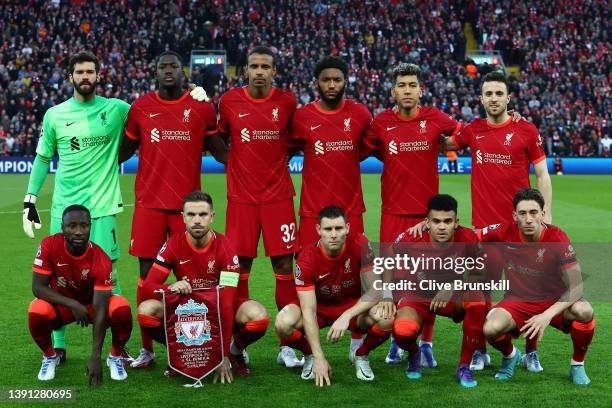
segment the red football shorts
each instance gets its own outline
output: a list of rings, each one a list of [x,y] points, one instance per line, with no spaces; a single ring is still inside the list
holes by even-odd
[[[520,330],[524,325],[526,320],[534,316],[542,313],[555,303],[554,301],[544,301],[534,302],[514,301],[504,299],[497,304],[492,308],[501,308],[507,311],[512,317],[516,325],[516,329],[511,333],[516,337],[520,334]],[[566,323],[562,312],[557,315],[551,320],[550,325],[566,333],[570,331],[570,326]]]
[[[136,205],[134,211],[131,236],[130,248],[129,253],[134,256],[145,258],[155,258],[159,250],[166,241],[168,236],[177,233],[185,231],[185,226],[182,215],[180,210],[174,210],[152,209]]]
[[[465,313],[458,313],[456,303],[458,299],[458,295],[454,293],[453,295],[444,308],[440,309],[435,313],[430,310],[431,300],[400,300],[397,306],[398,310],[403,307],[409,307],[415,310],[421,318],[423,322],[433,322],[435,315],[443,316],[452,318],[456,322],[462,321]]]
[[[234,245],[236,251],[239,256],[254,258],[257,256],[257,249],[260,235],[262,232],[266,256],[274,256],[292,254],[299,250],[299,242],[295,215],[293,203],[293,199],[288,199],[276,203],[256,205],[228,202],[226,217],[226,235]]]
[[[332,325],[342,314],[356,303],[358,299],[354,300],[341,305],[333,305],[317,304],[317,321],[320,328],[328,327]],[[357,317],[354,317],[349,324],[349,330],[353,332],[356,327],[356,321]]]
[[[425,219],[427,215],[409,215],[387,214],[381,214],[380,235],[380,243],[393,243],[401,233],[417,224]]]
[[[316,230],[316,226],[318,223],[318,219],[310,217],[300,217],[299,232],[300,242],[303,246],[308,245],[321,239]],[[354,216],[349,216],[347,221],[350,225],[350,231],[363,234],[364,230],[363,219],[362,215],[356,215]]]

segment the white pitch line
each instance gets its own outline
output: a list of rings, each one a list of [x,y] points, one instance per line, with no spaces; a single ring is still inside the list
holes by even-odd
[[[0,215],[5,214],[22,214],[23,212],[23,210],[19,211],[0,211]],[[42,209],[37,211],[40,213],[46,213],[50,212],[50,209]],[[133,204],[124,204],[123,207],[132,207],[135,205]]]

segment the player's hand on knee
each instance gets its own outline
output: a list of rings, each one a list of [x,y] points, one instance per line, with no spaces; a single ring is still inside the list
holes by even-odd
[[[89,315],[87,309],[81,304],[75,301],[73,305],[70,308],[73,314],[76,323],[83,327],[87,327],[90,322]]]
[[[392,300],[382,300],[376,305],[374,307],[373,313],[374,317],[381,319],[389,319],[393,318],[396,312],[396,306]]]
[[[29,238],[34,239],[35,237],[33,227],[37,230],[42,228],[40,217],[35,205],[36,201],[36,196],[31,194],[26,194],[24,200],[22,222],[23,220],[23,228],[24,232]]]
[[[216,369],[213,378],[213,383],[217,383],[219,380],[223,384],[227,383],[230,384],[233,382],[233,376],[231,370],[231,366],[228,358],[224,357],[222,364]]]
[[[436,294],[432,300],[430,306],[430,310],[435,313],[440,310],[441,310],[445,307],[452,297],[454,291],[448,290],[439,290]]]
[[[532,317],[525,321],[525,324],[519,330],[524,333],[525,338],[532,339],[541,339],[543,335],[546,328],[550,323],[551,319],[545,313],[541,313]]]
[[[182,295],[189,294],[193,291],[192,290],[189,280],[189,279],[185,278],[181,280],[174,283],[169,286],[169,290],[173,293],[177,293]]]
[[[89,361],[86,367],[86,374],[88,377],[88,381],[89,385],[93,385],[94,386],[102,384],[103,379],[101,365],[100,358],[94,358],[92,357]]]
[[[207,94],[203,87],[197,86],[196,84],[190,83],[189,86],[190,94],[192,98],[199,102],[208,102],[210,99]]]
[[[331,368],[329,364],[325,358],[315,358],[313,369],[315,376],[315,385],[321,387],[325,385],[331,385]]]

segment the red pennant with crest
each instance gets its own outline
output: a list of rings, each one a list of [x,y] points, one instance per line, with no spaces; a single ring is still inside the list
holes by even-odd
[[[197,381],[193,386],[201,386],[201,380],[216,369],[222,363],[224,354],[219,301],[219,287],[207,289],[194,289],[190,295],[163,294],[164,309],[166,326],[166,341],[169,366],[176,371]]]

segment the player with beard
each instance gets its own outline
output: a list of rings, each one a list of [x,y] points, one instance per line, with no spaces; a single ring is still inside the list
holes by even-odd
[[[330,204],[345,209],[352,232],[360,234],[364,232],[363,219],[362,215],[365,211],[360,176],[361,145],[373,116],[363,104],[343,98],[347,82],[348,64],[339,57],[327,56],[318,62],[314,71],[315,83],[318,89],[320,99],[298,109],[292,120],[288,137],[292,149],[304,150],[304,164],[302,174],[302,185],[299,214],[300,218],[299,232],[301,244],[306,245],[319,240],[319,235],[316,229],[318,213]],[[361,336],[354,334],[351,340],[351,351],[355,351],[361,344]]]
[[[68,65],[69,79],[74,89],[73,97],[62,103],[49,109],[44,115],[41,134],[24,202],[23,227],[25,234],[33,240],[34,234],[33,228],[41,229],[41,220],[35,205],[37,197],[45,181],[53,155],[58,154],[59,164],[56,176],[51,211],[50,235],[61,232],[61,219],[63,210],[71,204],[82,204],[91,211],[91,240],[101,247],[112,261],[113,293],[120,294],[121,290],[117,280],[116,261],[120,256],[116,215],[124,210],[119,183],[118,151],[130,105],[120,100],[96,95],[96,89],[100,79],[99,72],[100,64],[96,56],[90,52],[84,51],[72,56]],[[65,341],[63,328],[53,332],[53,343],[63,361],[65,357]],[[202,88],[198,87],[191,92],[195,99],[204,100],[206,96]]]
[[[196,101],[183,87],[184,80],[183,63],[179,55],[172,51],[165,51],[158,57],[156,67],[158,91],[148,93],[136,100],[131,106],[119,155],[119,162],[129,159],[139,147],[139,159],[135,185],[135,204],[130,245],[130,254],[139,258],[140,276],[137,292],[137,304],[143,302],[142,284],[159,250],[168,236],[184,231],[185,227],[181,213],[183,198],[190,192],[200,189],[201,162],[202,150],[207,147],[220,162],[225,162],[226,150],[223,140],[218,134],[216,114],[211,104]],[[142,347],[139,355],[130,365],[134,368],[144,368],[150,365],[155,357],[152,340],[141,329]]]

